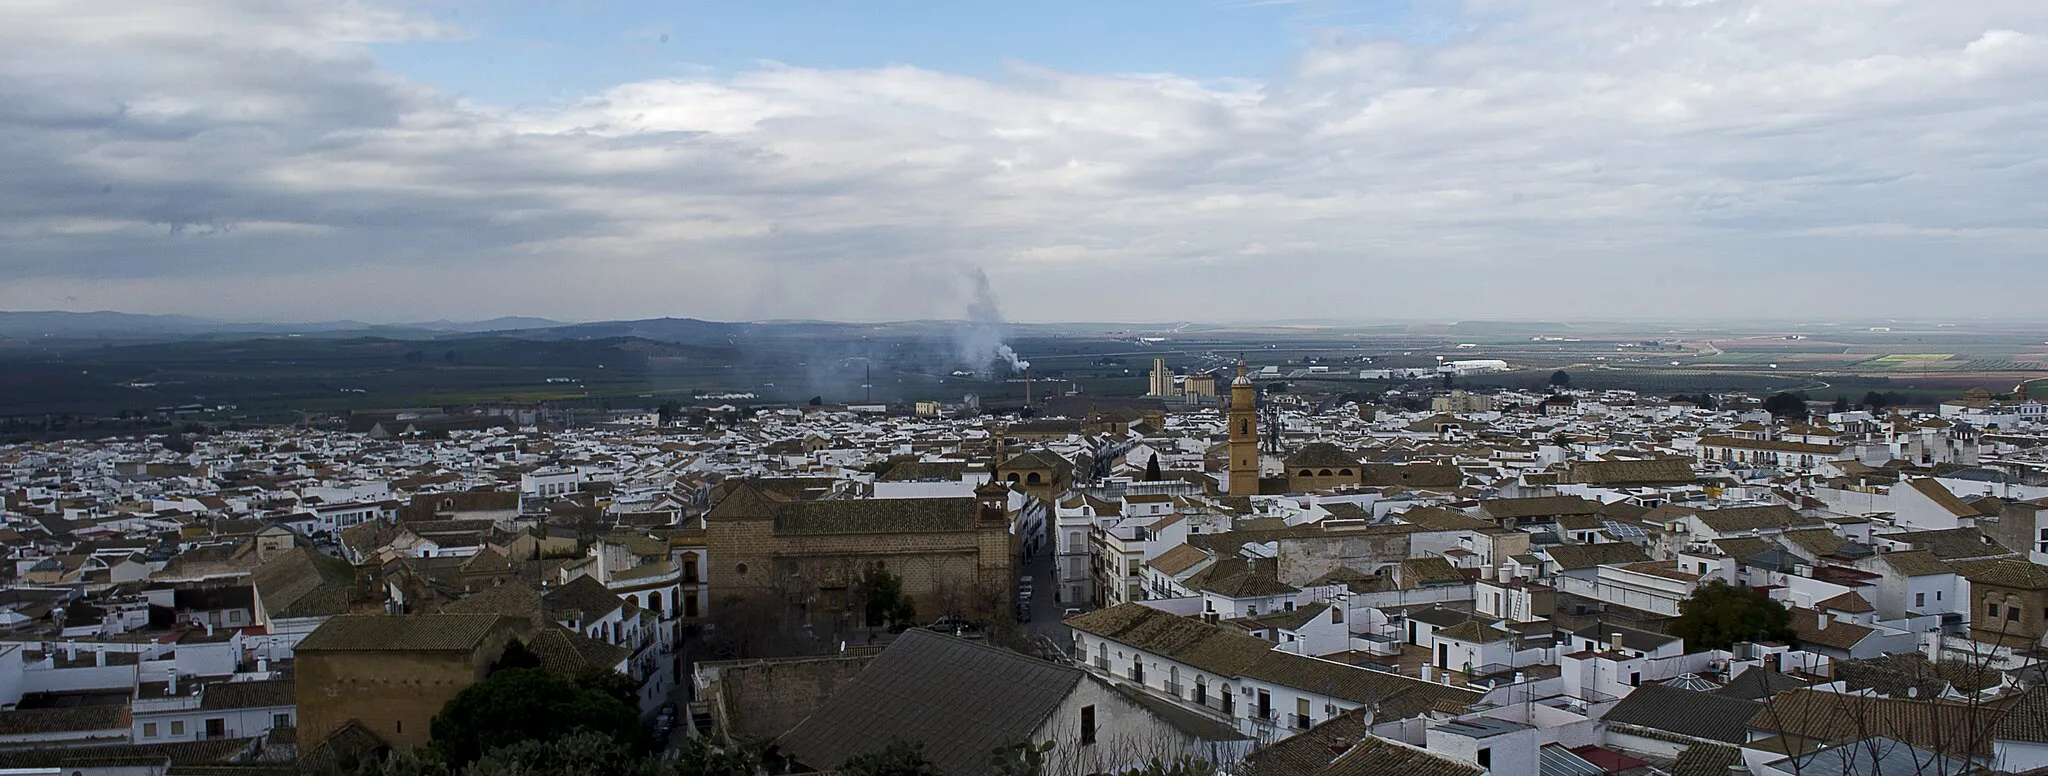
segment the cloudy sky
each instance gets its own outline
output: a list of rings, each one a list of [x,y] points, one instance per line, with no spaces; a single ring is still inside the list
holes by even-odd
[[[2041,0],[1328,0],[1037,0],[1033,2],[454,0],[410,4],[375,0],[0,0],[0,309],[109,309],[253,319],[411,320],[500,316],[900,319],[962,316],[973,271],[986,272],[1011,318],[1030,321],[1703,316],[2040,316],[2048,282],[2048,3]]]

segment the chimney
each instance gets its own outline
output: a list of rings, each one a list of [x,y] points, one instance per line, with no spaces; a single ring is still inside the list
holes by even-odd
[[[1816,630],[1826,630],[1830,617],[1824,613],[1817,613],[1817,617]]]
[[[1348,738],[1342,736],[1338,736],[1331,739],[1330,748],[1333,754],[1340,756],[1348,752],[1351,747]]]
[[[1420,677],[1422,681],[1427,683],[1433,681],[1433,666],[1427,664],[1421,665],[1421,672]]]
[[[1620,632],[1612,632],[1610,642],[1610,649],[1614,651],[1621,651],[1623,643],[1623,634]]]
[[[267,656],[259,656],[257,659],[257,672],[260,673],[267,674],[269,670],[269,662]]]
[[[105,667],[107,658],[105,649],[95,650],[95,662],[97,667]]]
[[[168,675],[168,686],[167,691],[169,696],[174,696],[177,694],[178,674],[174,668]]]
[[[1518,685],[1526,682],[1526,676],[1524,672],[1516,672],[1514,675],[1513,683]]]

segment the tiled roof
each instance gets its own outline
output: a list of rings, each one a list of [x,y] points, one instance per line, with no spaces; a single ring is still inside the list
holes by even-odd
[[[1931,501],[1937,506],[1956,517],[1975,517],[1980,514],[1974,507],[1964,502],[1936,479],[1930,477],[1910,479],[1907,485]]]
[[[1172,576],[1178,575],[1209,557],[1209,553],[1201,549],[1185,544],[1180,544],[1162,553],[1147,564],[1162,573]]]
[[[0,735],[20,735],[110,730],[127,730],[130,720],[126,705],[100,705],[35,709],[19,709],[0,711]]]
[[[1767,705],[1761,703],[1748,720],[1748,727],[1761,731],[1793,735],[1824,742],[1858,740],[1873,734],[1888,736],[1916,746],[1945,748],[1953,753],[1961,743],[1974,742],[1972,754],[1990,756],[1992,736],[1988,728],[1996,724],[1999,715],[1986,707],[1923,699],[1889,699],[1804,689],[1781,692]]]
[[[1545,551],[1561,570],[1577,570],[1591,568],[1601,565],[1612,565],[1642,562],[1650,559],[1639,547],[1629,543],[1615,542],[1611,543],[1558,545]]]
[[[1916,577],[1955,573],[1955,569],[1926,550],[1913,550],[1884,553],[1878,556],[1882,561],[1900,575],[1907,577]]]
[[[1223,557],[1187,578],[1185,585],[1191,588],[1230,598],[1256,598],[1299,592],[1298,588],[1279,581],[1277,558],[1262,558]]]
[[[554,619],[570,619],[585,623],[600,619],[623,607],[625,601],[592,577],[581,576],[542,594],[542,605],[545,612]]]
[[[1799,642],[1804,645],[1817,645],[1847,651],[1872,634],[1874,630],[1865,626],[1829,618],[1824,628],[1819,626],[1824,615],[1812,609],[1792,606],[1790,624]]]
[[[290,679],[274,679],[270,680],[214,683],[206,685],[201,693],[201,708],[209,710],[259,708],[295,705],[294,681]]]
[[[1849,591],[1816,604],[1816,608],[1825,611],[1837,611],[1854,614],[1871,612],[1875,611],[1875,607],[1858,593],[1854,591]]]
[[[1570,464],[1560,482],[1609,486],[1635,486],[1688,483],[1695,481],[1697,477],[1689,460],[1676,458],[1665,459],[1606,461],[1578,461]]]
[[[1469,704],[1477,701],[1479,693],[1411,678],[1274,650],[1271,644],[1248,635],[1134,603],[1128,603],[1086,614],[1067,621],[1073,629],[1108,639],[1221,676],[1243,676],[1363,704],[1384,703],[1393,698],[1414,695],[1419,699]]]
[[[295,651],[466,651],[475,649],[498,624],[502,617],[494,614],[448,614],[370,615],[340,615],[328,620],[298,644]]]
[[[1545,496],[1530,498],[1494,499],[1481,501],[1479,505],[1482,511],[1495,518],[1505,518],[1550,517],[1560,515],[1598,514],[1601,503],[1576,496]]]
[[[1983,558],[2010,554],[2009,550],[1974,527],[1879,534],[1879,538],[1911,544],[1915,549],[1930,551],[1937,558],[1950,561]]]
[[[1742,762],[1742,751],[1739,747],[1719,744],[1697,743],[1687,747],[1679,756],[1669,770],[1670,776],[1728,776],[1730,767]]]
[[[1333,444],[1322,442],[1306,444],[1286,457],[1284,464],[1289,469],[1329,467],[1345,467],[1357,472],[1360,463],[1356,456]]]
[[[1085,678],[1085,673],[1011,652],[915,628],[897,639],[854,678],[800,724],[776,740],[782,752],[811,768],[836,768],[848,758],[893,738],[925,745],[925,756],[944,774],[985,774],[993,749],[1033,734]]]
[[[979,506],[973,497],[955,498],[881,499],[847,499],[784,503],[775,508],[774,529],[777,535],[811,535],[945,532],[963,532],[975,530]]]
[[[333,615],[347,612],[356,597],[354,568],[346,561],[319,553],[309,548],[296,547],[264,563],[253,571],[252,580],[266,612],[271,618],[288,618]]]
[[[1805,517],[1788,507],[1779,505],[1740,507],[1705,510],[1693,513],[1700,522],[1717,533],[1731,533],[1797,526],[1823,524],[1818,518]]]
[[[1746,723],[1762,704],[1752,701],[1712,694],[1694,692],[1658,685],[1645,685],[1634,689],[1603,718],[1606,723],[1632,725],[1693,738],[1739,744],[1747,740]]]
[[[2048,589],[2048,568],[2019,558],[2001,558],[1988,560],[1963,561],[1953,564],[1958,573],[1975,584],[2030,590]]]
[[[494,586],[441,606],[442,613],[465,613],[469,614],[486,613],[522,617],[536,622],[541,618],[542,608],[540,593],[522,582],[513,581]]]
[[[1396,515],[1400,520],[1428,531],[1451,531],[1458,530],[1481,531],[1496,528],[1494,524],[1460,513],[1437,507],[1419,507]]]
[[[613,671],[632,654],[624,647],[613,645],[571,632],[559,626],[550,624],[535,634],[528,644],[529,650],[539,658],[543,668],[560,675],[574,677],[590,670]]]
[[[1386,776],[1391,773],[1405,776],[1480,776],[1488,771],[1473,764],[1373,735],[1353,746],[1318,773],[1318,776]]]

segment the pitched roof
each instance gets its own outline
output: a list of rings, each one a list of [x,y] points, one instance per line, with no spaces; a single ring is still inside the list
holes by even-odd
[[[1825,615],[1815,610],[1801,607],[1792,607],[1790,624],[1799,642],[1804,645],[1817,645],[1847,651],[1875,632],[1873,628],[1829,618],[1824,629],[1820,624]]]
[[[1299,592],[1298,588],[1284,583],[1278,579],[1278,562],[1276,558],[1257,558],[1227,557],[1218,559],[1213,563],[1189,576],[1184,583],[1187,587],[1230,598],[1257,598]]]
[[[886,533],[964,532],[977,528],[978,502],[972,497],[953,498],[869,499],[845,499],[791,502],[778,505],[774,511],[774,532],[779,535],[832,535]]]
[[[1371,736],[1352,747],[1319,772],[1317,776],[1385,776],[1392,773],[1407,776],[1480,776],[1488,771],[1479,766],[1416,747],[1376,736]]]
[[[547,615],[556,619],[572,619],[583,623],[600,619],[623,607],[625,601],[612,592],[594,578],[587,576],[580,576],[541,595],[542,605]]]
[[[612,671],[632,655],[629,649],[590,638],[555,625],[551,624],[544,627],[529,640],[528,648],[540,660],[542,667],[559,675],[575,677],[589,670]]]
[[[1210,553],[1187,544],[1179,544],[1155,557],[1147,565],[1169,576],[1176,576],[1208,558]]]
[[[1695,692],[1658,685],[1644,685],[1633,690],[1604,717],[1605,723],[1632,725],[1693,738],[1739,744],[1747,740],[1747,722],[1763,704],[1753,701],[1713,694]]]
[[[1290,469],[1306,467],[1347,467],[1356,471],[1360,464],[1356,456],[1333,444],[1325,442],[1314,442],[1303,446],[1287,456],[1285,460],[1285,466]]]
[[[2029,590],[2048,589],[2048,568],[2019,558],[2001,558],[1987,560],[1961,561],[1953,564],[1957,572],[1974,584],[1978,584]]]
[[[494,614],[421,614],[399,615],[363,614],[337,616],[326,621],[296,646],[296,652],[319,651],[470,651],[478,647],[503,618]]]
[[[1858,740],[1873,734],[1894,738],[1916,746],[1944,747],[1952,752],[1961,748],[1958,744],[1973,742],[1971,754],[1990,755],[1992,736],[1988,728],[1996,723],[1998,715],[1980,707],[1938,700],[1882,698],[1796,688],[1776,695],[1768,705],[1761,704],[1748,720],[1748,727],[1765,732],[1793,735],[1822,742]]]
[[[1637,545],[1621,542],[1606,543],[1561,545],[1544,550],[1561,570],[1580,570],[1602,565],[1616,565],[1649,561],[1648,557]]]
[[[1886,552],[1879,555],[1880,560],[1902,576],[1916,577],[1955,573],[1955,569],[1926,550]]]
[[[1597,514],[1602,503],[1575,496],[1543,496],[1543,497],[1482,500],[1479,504],[1480,509],[1493,518],[1518,518]]]
[[[783,752],[811,768],[836,768],[848,759],[892,738],[925,745],[925,756],[945,774],[980,774],[986,772],[993,749],[1033,734],[1085,678],[1083,672],[1022,655],[915,628],[902,636],[806,719],[775,742]]]
[[[1381,703],[1383,715],[1390,699],[1412,697],[1418,701],[1464,704],[1476,703],[1480,693],[1359,667],[1278,651],[1270,643],[1242,633],[1134,603],[1127,603],[1075,617],[1066,623],[1073,629],[1118,642],[1218,675],[1259,679],[1287,687],[1298,688],[1360,704]]]
[[[1699,511],[1693,514],[1700,522],[1717,533],[1730,533],[1805,525],[1818,525],[1822,523],[1819,519],[1804,516],[1786,506],[1777,505],[1736,507]]]
[[[1964,502],[1936,479],[1929,477],[1909,479],[1908,486],[1928,499],[1940,508],[1957,517],[1976,517],[1980,514],[1975,508]]]
[[[1610,486],[1636,486],[1692,483],[1697,477],[1689,460],[1680,458],[1665,458],[1645,460],[1602,460],[1578,461],[1570,464],[1560,479],[1560,483],[1571,483]]]
[[[347,611],[356,597],[354,568],[346,561],[326,555],[305,547],[294,548],[259,565],[252,574],[252,581],[266,613],[273,618],[288,618],[333,615]]]

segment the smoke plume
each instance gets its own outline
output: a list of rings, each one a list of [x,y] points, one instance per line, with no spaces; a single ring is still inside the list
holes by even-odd
[[[1006,342],[1007,326],[1000,310],[999,303],[984,272],[978,268],[966,268],[965,272],[972,288],[972,295],[967,308],[968,324],[955,340],[956,349],[963,368],[985,377],[992,375],[992,367],[999,362],[1005,363],[1012,372],[1022,371],[1030,366],[1029,362],[1021,359]]]

